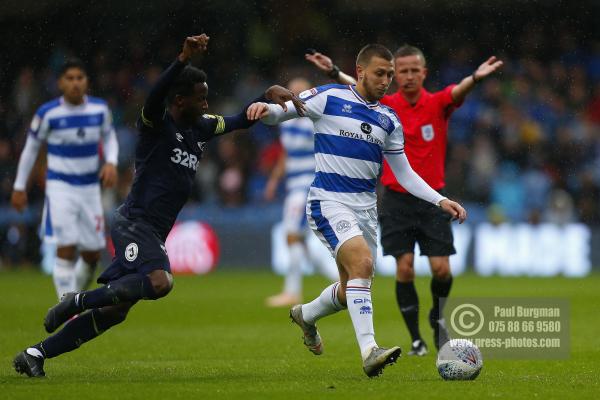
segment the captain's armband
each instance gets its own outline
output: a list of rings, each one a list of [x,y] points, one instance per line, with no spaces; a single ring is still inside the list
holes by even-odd
[[[223,117],[219,115],[208,114],[204,114],[203,117],[204,118],[208,120],[216,120],[216,125],[214,130],[214,134],[217,135],[224,133],[225,129],[225,121]]]

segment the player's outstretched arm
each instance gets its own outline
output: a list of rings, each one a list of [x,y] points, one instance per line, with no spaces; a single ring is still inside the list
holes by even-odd
[[[288,107],[286,102],[292,104],[294,108],[304,114],[304,103],[291,91],[281,86],[275,85],[270,87],[259,97],[254,100],[249,104],[237,115],[221,117],[222,116],[214,116],[216,120],[216,126],[215,133],[219,134],[241,129],[247,129],[258,121],[257,117],[250,120],[248,110],[254,103],[261,103],[272,102],[281,107]]]
[[[391,153],[383,153],[398,182],[410,193],[415,196],[438,206],[451,215],[453,219],[458,219],[460,223],[464,222],[467,216],[466,210],[459,204],[443,196],[429,186],[411,167],[406,156],[403,152],[395,152]]]
[[[502,67],[503,61],[499,60],[494,56],[492,56],[478,67],[471,75],[465,78],[453,88],[451,93],[453,101],[456,105],[462,103],[467,95],[474,87],[477,83],[494,73]]]
[[[282,106],[275,104],[270,104],[262,102],[257,102],[250,105],[247,110],[247,119],[256,121],[260,119],[264,123],[268,125],[276,125],[287,120],[297,118],[301,116],[296,109],[294,105],[290,100],[285,105],[285,111]]]
[[[146,124],[151,126],[153,121],[162,119],[165,109],[164,103],[170,87],[173,82],[185,67],[193,55],[205,52],[207,48],[209,37],[205,34],[187,37],[184,42],[182,49],[176,60],[162,73],[148,95],[142,111],[142,121]]]
[[[22,153],[19,160],[17,172],[11,196],[11,204],[14,209],[20,212],[24,210],[27,205],[27,198],[26,187],[29,176],[37,158],[41,145],[41,141],[29,135]]]
[[[310,62],[329,77],[337,82],[341,84],[349,84],[351,85],[356,84],[356,80],[351,76],[341,71],[333,62],[331,58],[313,49],[309,49],[305,55],[305,59]]]

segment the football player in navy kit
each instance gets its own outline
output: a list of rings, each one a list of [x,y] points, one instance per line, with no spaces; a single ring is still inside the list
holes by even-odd
[[[173,282],[164,242],[191,190],[193,180],[205,143],[215,137],[231,131],[250,127],[254,123],[246,118],[246,107],[238,115],[227,117],[206,114],[208,108],[206,75],[203,71],[187,65],[193,55],[206,51],[209,37],[204,34],[186,38],[181,52],[176,59],[162,74],[148,96],[138,121],[140,136],[136,151],[134,182],[125,203],[116,210],[111,233],[115,248],[115,257],[112,263],[98,278],[98,282],[106,285],[96,289],[75,293],[67,293],[58,304],[49,309],[43,324],[50,334],[67,321],[59,332],[17,354],[13,363],[16,371],[35,377],[45,376],[43,368],[44,360],[73,350],[112,327],[124,321],[131,307],[139,300],[158,299],[167,295],[172,290]],[[273,102],[285,106],[285,101],[292,100],[301,109],[304,105],[288,90],[279,86],[271,86],[257,101]]]

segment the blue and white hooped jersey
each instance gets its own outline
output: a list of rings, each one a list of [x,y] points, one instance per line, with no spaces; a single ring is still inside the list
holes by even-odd
[[[383,153],[400,154],[404,152],[404,140],[402,126],[394,110],[377,102],[369,103],[360,96],[353,86],[333,84],[310,89],[300,94],[300,98],[305,102],[307,116],[313,120],[315,129],[315,150],[316,174],[308,195],[308,201],[319,200],[330,200],[339,202],[355,209],[366,209],[376,206],[376,186],[383,160]]]
[[[114,131],[111,113],[105,101],[91,96],[86,96],[83,104],[77,105],[70,104],[61,97],[46,103],[38,109],[30,125],[29,134],[39,140],[47,142],[47,179],[60,181],[77,186],[95,184],[99,183],[98,173],[99,167],[99,143]]]
[[[307,192],[314,178],[315,174],[314,137],[314,124],[309,118],[301,117],[286,121],[280,124],[280,140],[287,154],[286,161],[286,188],[288,192],[299,190]]]

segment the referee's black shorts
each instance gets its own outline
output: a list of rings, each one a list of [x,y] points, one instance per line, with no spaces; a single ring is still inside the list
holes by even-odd
[[[430,256],[448,256],[456,253],[453,243],[453,235],[450,223],[451,216],[438,207],[407,193],[398,192],[385,188],[379,212],[379,221],[381,229],[381,241],[384,254],[398,257],[406,253],[414,253],[415,242],[419,244],[421,255]]]

